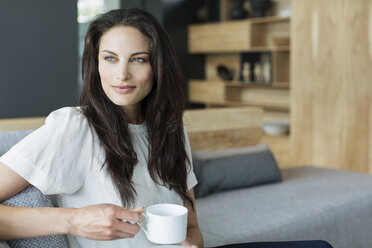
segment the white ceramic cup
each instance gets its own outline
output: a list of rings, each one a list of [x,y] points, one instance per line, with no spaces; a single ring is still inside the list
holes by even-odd
[[[188,209],[182,205],[172,204],[155,204],[157,205],[152,205],[146,208],[144,215],[145,219],[144,222],[139,224],[149,240],[154,243],[161,244],[173,244],[181,242],[186,239]]]

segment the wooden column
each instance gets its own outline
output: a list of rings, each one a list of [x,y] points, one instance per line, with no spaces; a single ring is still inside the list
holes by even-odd
[[[372,122],[371,98],[372,90],[372,0],[330,0],[326,1],[318,0],[304,0],[300,1],[292,1],[291,62],[291,146],[293,163],[302,164],[313,164],[326,167],[346,169],[355,171],[372,173]]]

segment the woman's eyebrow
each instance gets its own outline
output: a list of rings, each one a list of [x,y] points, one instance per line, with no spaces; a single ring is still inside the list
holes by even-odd
[[[138,52],[134,53],[130,56],[136,56],[137,55],[144,54],[149,55],[149,52]]]
[[[148,52],[142,51],[140,52],[136,52],[130,55],[132,56],[141,55],[139,54],[144,54],[148,55],[150,53]],[[116,56],[118,55],[114,52],[107,50],[102,50],[101,53],[105,52],[108,53],[112,54]]]
[[[115,55],[117,55],[117,54],[111,51],[107,50],[102,50],[101,53],[105,52],[108,53]]]

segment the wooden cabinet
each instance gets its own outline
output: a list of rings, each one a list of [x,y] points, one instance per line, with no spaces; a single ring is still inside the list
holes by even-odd
[[[205,54],[205,78],[189,80],[189,102],[204,103],[208,107],[224,107],[255,106],[262,107],[264,111],[263,122],[286,122],[289,126],[290,94],[290,46],[289,42],[281,44],[274,43],[274,38],[283,37],[290,38],[290,19],[276,16],[238,20],[229,20],[227,11],[231,5],[232,0],[220,0],[221,6],[221,21],[217,23],[208,23],[191,25],[188,29],[188,52],[192,54]],[[269,80],[264,83],[243,83],[242,67],[244,62],[254,63],[261,62],[261,54],[269,58],[270,73]],[[291,166],[289,151],[289,134],[280,136],[264,136],[262,142],[268,144],[281,168]],[[233,73],[231,81],[222,80],[217,71],[218,65],[223,65],[229,68]],[[251,76],[253,73],[253,66],[251,66]],[[290,2],[286,1],[287,7]]]
[[[205,79],[194,79],[189,81],[189,102],[203,103],[209,106],[259,106],[264,108],[266,112],[279,111],[289,119],[290,57],[290,44],[277,44],[273,42],[276,37],[290,37],[290,18],[273,16],[261,18],[253,18],[241,20],[228,20],[215,23],[196,24],[188,27],[188,51],[192,54],[205,54]],[[260,66],[263,70],[263,63],[261,59],[263,55],[267,57],[268,70],[266,70],[266,80],[257,82],[254,72],[254,66]],[[222,80],[217,71],[219,64],[226,67],[233,73],[231,81]],[[242,70],[244,61],[248,63],[249,73],[250,82],[243,82]],[[227,0],[221,0],[226,4]]]

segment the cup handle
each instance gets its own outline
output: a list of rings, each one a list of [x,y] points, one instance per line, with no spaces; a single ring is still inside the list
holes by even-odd
[[[146,236],[148,236],[148,232],[146,228],[145,228],[143,224],[147,223],[147,217],[146,213],[142,213],[142,214],[144,217],[144,221],[141,223],[137,223],[144,232]]]

